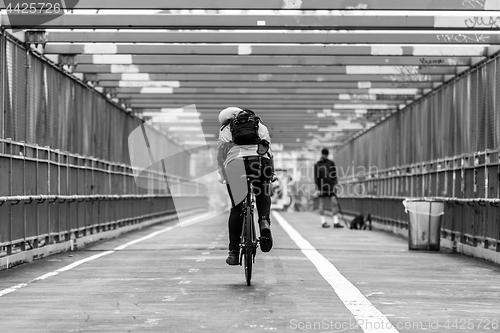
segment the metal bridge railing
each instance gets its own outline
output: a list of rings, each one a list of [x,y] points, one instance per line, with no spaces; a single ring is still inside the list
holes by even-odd
[[[443,236],[453,241],[474,246],[480,246],[500,253],[500,149],[495,149],[421,163],[391,168],[344,178],[340,181],[339,196],[343,210],[353,214],[362,213],[370,213],[377,222],[399,228],[407,229],[407,218],[402,203],[403,199],[445,202],[445,213],[443,217],[442,232]]]
[[[28,247],[37,247],[78,237],[165,215],[175,214],[185,210],[194,210],[207,207],[207,189],[203,184],[192,182],[182,177],[167,175],[168,185],[175,185],[177,193],[173,193],[167,188],[142,188],[136,185],[133,167],[95,158],[77,155],[45,147],[7,140],[0,140],[0,257],[24,250]],[[157,172],[146,170],[139,175],[142,179],[157,183],[165,181],[165,175]],[[175,206],[173,199],[175,195]]]

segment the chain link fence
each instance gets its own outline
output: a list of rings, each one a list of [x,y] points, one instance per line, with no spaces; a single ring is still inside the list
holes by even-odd
[[[351,141],[339,149],[335,156],[335,160],[339,167],[345,169],[355,167],[359,169],[369,170],[374,167],[382,169],[430,161],[438,159],[472,153],[500,147],[500,73],[499,56],[454,80],[407,107]]]
[[[128,149],[128,135],[144,122],[108,100],[98,92],[64,73],[61,69],[30,52],[22,45],[7,35],[6,45],[1,51],[0,57],[3,65],[0,69],[6,84],[2,85],[1,100],[4,110],[5,120],[2,125],[2,138],[20,142],[35,143],[43,147],[48,147],[77,154],[130,165],[130,159]],[[166,166],[168,173],[184,177],[189,176],[189,153],[173,141],[167,141],[168,147],[162,151],[172,151],[172,155],[176,154],[176,162]],[[159,132],[152,128],[150,132]]]

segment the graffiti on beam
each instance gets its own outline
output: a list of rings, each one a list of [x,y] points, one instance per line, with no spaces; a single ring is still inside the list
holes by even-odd
[[[285,9],[300,9],[302,5],[302,0],[283,0],[283,4],[282,8]]]
[[[377,100],[411,100],[415,98],[415,95],[388,95],[380,94],[378,95],[377,96]]]
[[[414,66],[397,66],[396,71],[400,73],[393,74],[385,77],[384,78],[394,82],[426,82],[431,81],[431,76],[426,74],[420,74],[418,71],[418,67]]]
[[[466,19],[464,23],[465,23],[466,27],[471,28],[478,28],[482,27],[487,28],[500,28],[500,17],[498,16],[490,16],[488,17],[471,17]]]
[[[384,78],[394,82],[428,82],[432,79],[430,75],[426,74],[394,74],[386,77]]]
[[[445,63],[445,59],[441,58],[436,58],[438,59],[432,58],[427,58],[423,57],[419,59],[419,60],[422,65],[442,65]]]
[[[366,94],[348,94],[349,99],[353,101],[366,101],[370,100],[372,101],[377,99],[377,97],[376,95]]]
[[[373,95],[375,94],[346,94],[346,100],[349,100],[353,102],[358,101],[366,101],[387,100],[407,100],[412,99],[416,96],[412,95],[395,95],[379,94]]]
[[[461,2],[463,6],[468,9],[484,9],[486,0],[465,0]]]
[[[393,110],[383,109],[369,109],[366,111],[368,112],[361,116],[368,120],[370,120],[376,118],[380,118],[385,115],[390,113]]]
[[[442,42],[451,43],[485,43],[489,42],[490,36],[485,35],[481,34],[470,34],[466,35],[464,34],[439,34],[438,36],[437,34],[437,39]]]
[[[345,8],[349,10],[355,10],[364,9],[368,9],[368,4],[364,4],[360,3],[358,5],[354,6],[346,6]]]

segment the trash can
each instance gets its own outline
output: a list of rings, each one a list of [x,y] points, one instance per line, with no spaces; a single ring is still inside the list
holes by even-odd
[[[440,250],[441,218],[444,213],[444,203],[437,201],[415,201],[406,199],[402,202],[409,217],[409,223],[408,227],[409,233],[409,250],[421,250],[438,251]]]

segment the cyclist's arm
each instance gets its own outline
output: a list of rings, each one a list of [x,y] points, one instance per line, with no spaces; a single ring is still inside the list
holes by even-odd
[[[228,126],[226,126],[220,129],[217,150],[217,158],[218,166],[219,170],[218,171],[220,176],[224,177],[223,169],[225,160],[226,160],[229,150],[235,145],[232,141],[232,136]]]
[[[275,174],[274,169],[275,171],[274,164],[274,156],[271,147],[271,138],[268,130],[266,126],[261,122],[259,124],[259,128],[258,132],[260,139],[266,142],[269,148],[267,154],[269,158],[271,163],[272,173],[272,178],[275,178],[274,175]]]

